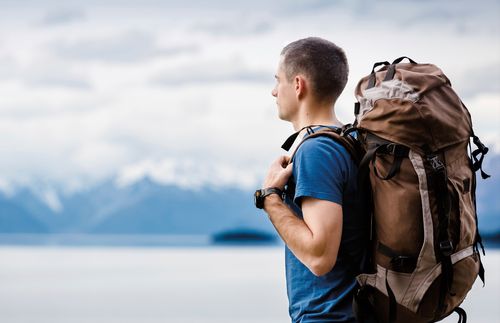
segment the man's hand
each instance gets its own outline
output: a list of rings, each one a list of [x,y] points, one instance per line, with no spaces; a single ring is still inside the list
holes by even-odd
[[[283,189],[292,173],[292,163],[289,163],[291,157],[285,156],[281,156],[272,163],[270,167],[267,175],[264,181],[263,188],[275,187],[281,189]]]

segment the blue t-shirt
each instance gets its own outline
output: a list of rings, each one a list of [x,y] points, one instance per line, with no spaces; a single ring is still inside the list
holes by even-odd
[[[303,218],[300,206],[302,197],[311,197],[331,201],[342,205],[343,211],[343,218],[342,235],[338,254],[335,266],[329,273],[319,277],[315,276],[310,270],[297,259],[287,246],[285,246],[287,291],[289,302],[289,313],[293,323],[330,322],[355,322],[352,310],[352,302],[353,292],[356,284],[355,277],[358,271],[364,249],[364,236],[361,227],[366,220],[362,215],[358,198],[357,185],[357,167],[344,147],[329,137],[321,136],[306,140],[299,148],[293,157],[293,173],[287,185],[285,203],[289,205],[299,217]]]

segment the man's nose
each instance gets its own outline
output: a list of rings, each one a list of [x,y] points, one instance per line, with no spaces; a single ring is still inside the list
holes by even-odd
[[[277,93],[276,88],[274,88],[271,93],[273,97],[277,97]]]

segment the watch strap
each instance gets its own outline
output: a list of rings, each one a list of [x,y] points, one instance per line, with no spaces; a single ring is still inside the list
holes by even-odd
[[[264,198],[272,194],[277,194],[281,197],[283,193],[284,192],[280,189],[275,187],[269,187],[271,188],[266,188],[262,190],[262,193],[261,197]]]
[[[276,187],[270,187],[268,188],[260,189],[255,192],[255,206],[261,210],[264,206],[264,198],[272,194],[278,194],[278,197],[279,195],[282,200],[283,198],[283,190],[280,189]]]

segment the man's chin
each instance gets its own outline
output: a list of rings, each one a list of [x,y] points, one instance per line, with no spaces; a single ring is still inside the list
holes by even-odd
[[[286,117],[287,116],[283,114],[278,111],[278,117],[279,119],[284,121],[288,121]]]

